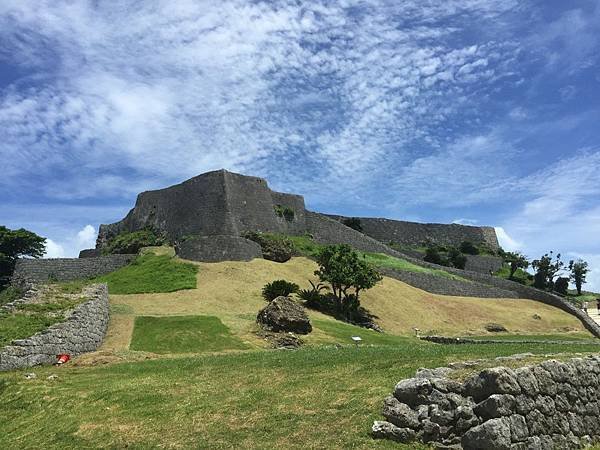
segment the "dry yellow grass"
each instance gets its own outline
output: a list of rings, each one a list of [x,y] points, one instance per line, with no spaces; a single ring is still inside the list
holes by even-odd
[[[131,335],[132,317],[136,315],[213,315],[219,317],[231,331],[253,346],[262,347],[265,343],[255,335],[256,327],[254,320],[257,311],[266,304],[260,295],[263,285],[276,279],[286,279],[307,288],[309,279],[314,280],[315,262],[305,258],[294,258],[283,264],[260,259],[246,262],[198,263],[197,289],[159,294],[111,295],[111,303],[115,312],[105,347],[114,350],[126,349]],[[431,294],[390,278],[384,278],[383,282],[362,295],[362,304],[379,317],[378,321],[388,333],[400,335],[411,335],[415,327],[425,332],[432,332],[453,335],[463,335],[467,333],[484,334],[484,325],[491,322],[500,323],[513,332],[534,334],[562,332],[568,330],[580,333],[586,333],[577,319],[555,308],[530,300],[506,299],[481,299],[444,296]],[[328,342],[328,335],[317,329],[306,338],[309,343]],[[327,316],[310,311],[312,319],[334,320]],[[538,320],[533,318],[534,313],[542,317]],[[118,311],[126,312],[119,317]]]

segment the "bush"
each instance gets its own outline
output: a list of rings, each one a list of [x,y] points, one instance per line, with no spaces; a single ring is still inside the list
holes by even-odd
[[[23,296],[24,292],[19,288],[12,286],[8,286],[8,287],[0,291],[0,306],[11,302]]]
[[[328,289],[328,287],[321,283],[314,284],[310,279],[309,282],[311,285],[311,289],[303,289],[298,292],[298,296],[305,301],[305,306],[311,308],[316,309],[322,309],[325,303],[329,303],[329,299],[328,299],[320,292]]]
[[[347,218],[342,221],[343,224],[357,231],[362,232],[363,230],[360,218],[352,217],[354,218]]]
[[[469,241],[463,241],[460,245],[459,249],[462,253],[470,255],[478,255],[480,252],[479,248],[476,245]]]
[[[496,323],[489,323],[485,325],[485,327],[486,331],[491,332],[508,332],[508,330],[503,325]]]
[[[295,247],[292,241],[285,237],[254,232],[248,232],[243,235],[244,238],[254,241],[260,245],[264,259],[282,263],[288,261],[295,253]]]
[[[277,216],[284,218],[288,221],[293,221],[294,217],[295,217],[295,213],[293,209],[287,206],[278,205],[274,205],[274,210]]]
[[[429,262],[435,264],[442,265],[446,266],[448,263],[446,259],[442,257],[440,252],[437,247],[431,246],[426,249],[424,261]]]
[[[152,229],[144,229],[133,232],[125,232],[121,233],[114,238],[110,240],[107,246],[103,251],[103,253],[114,254],[137,254],[141,248],[151,246],[159,246],[165,244],[165,238],[156,234]]]
[[[293,293],[298,292],[299,288],[297,284],[283,280],[275,280],[275,281],[268,283],[263,287],[262,291],[262,295],[265,300],[271,301],[280,296],[284,296],[286,297]]]
[[[461,253],[458,249],[454,248],[451,248],[448,253],[448,258],[453,267],[463,270],[464,270],[467,261],[467,257]]]

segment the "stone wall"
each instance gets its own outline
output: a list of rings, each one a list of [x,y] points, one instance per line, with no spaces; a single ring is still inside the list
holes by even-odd
[[[461,383],[446,377],[451,369],[420,370],[415,378],[401,381],[397,384],[392,395],[385,399],[383,413],[386,421],[376,421],[373,426],[373,437],[405,442],[420,441],[444,448],[485,449],[558,449],[581,448],[600,440],[600,356],[573,359],[565,362],[552,360],[536,365],[514,369],[499,367],[484,370]]]
[[[487,244],[491,249],[498,249],[499,246],[494,228],[490,227],[481,227],[453,224],[417,223],[381,218],[361,218],[360,221],[363,233],[384,243],[392,242],[404,245],[421,246],[428,242],[441,245],[452,245],[457,246],[464,241]],[[328,216],[340,221],[347,219],[347,217],[334,215]]]
[[[86,279],[105,274],[116,270],[130,263],[137,255],[109,255],[100,257],[80,258],[33,259],[22,258],[17,261],[11,282],[15,285],[21,285],[29,283],[42,283],[50,281],[70,281],[78,279]]]
[[[248,261],[255,258],[262,258],[262,251],[260,245],[250,240],[235,236],[200,236],[187,239],[177,245],[176,250],[177,255],[184,259],[195,261],[209,262],[230,261]]]
[[[470,281],[447,278],[428,273],[403,271],[385,268],[379,270],[382,274],[434,294],[467,297],[490,298],[518,298],[518,295],[512,291]]]
[[[470,271],[486,274],[495,273],[501,268],[502,268],[503,262],[502,258],[494,256],[484,255],[466,255],[467,261],[466,259],[465,270]]]
[[[41,364],[50,364],[56,362],[56,355],[65,353],[74,356],[87,352],[95,351],[101,344],[107,330],[109,318],[109,311],[108,290],[106,284],[96,284],[86,288],[84,293],[89,299],[75,308],[71,315],[63,322],[51,326],[45,330],[26,339],[14,340],[12,344],[0,350],[0,371],[29,367]]]

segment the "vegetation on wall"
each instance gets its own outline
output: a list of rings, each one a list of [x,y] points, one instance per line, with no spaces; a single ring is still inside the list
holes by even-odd
[[[111,239],[103,250],[103,254],[137,254],[141,248],[152,246],[160,246],[166,243],[166,239],[150,228],[147,228],[132,232],[123,232]]]
[[[293,242],[285,236],[267,233],[253,232],[248,232],[243,235],[244,238],[254,241],[259,244],[264,258],[265,259],[277,262],[287,262],[295,253],[295,248]]]
[[[276,215],[283,218],[288,221],[293,221],[295,216],[295,212],[294,211],[291,207],[279,204],[274,206],[274,210]]]
[[[42,256],[45,252],[45,245],[46,239],[30,231],[23,229],[12,230],[4,226],[0,226],[0,291],[6,287],[13,272],[17,259],[23,256],[38,258]]]

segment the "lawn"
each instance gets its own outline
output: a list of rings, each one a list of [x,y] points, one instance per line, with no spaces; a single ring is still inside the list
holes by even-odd
[[[44,314],[30,314],[12,313],[10,314],[0,314],[0,349],[16,339],[22,339],[27,338],[37,333],[42,331],[51,325],[63,320],[55,317],[50,317]]]
[[[363,253],[364,258],[375,267],[384,268],[388,268],[398,270],[411,272],[426,273],[441,277],[469,282],[470,281],[459,276],[452,274],[440,269],[433,269],[426,267],[422,267],[405,260],[380,253]]]
[[[372,440],[369,433],[373,420],[379,420],[382,401],[398,380],[411,376],[418,367],[439,367],[451,361],[492,357],[527,352],[545,354],[555,352],[557,347],[543,344],[532,346],[514,344],[443,346],[407,339],[402,346],[329,347],[308,348],[297,351],[257,351],[193,357],[169,358],[93,367],[36,368],[37,379],[26,380],[20,371],[0,375],[3,405],[0,414],[0,448],[159,448],[229,448],[267,449],[346,448],[365,449],[376,448],[404,449],[417,447]],[[594,351],[596,346],[560,346],[560,351]],[[48,374],[58,374],[58,380],[47,380]]]
[[[171,316],[163,317],[141,316],[135,318],[134,329],[130,349],[158,353],[200,353],[209,351],[214,352],[229,350],[239,350],[249,348],[240,339],[232,335],[227,327],[223,324],[219,318],[212,316],[189,316]]]
[[[184,289],[196,289],[196,276],[198,267],[190,263],[179,262],[168,255],[145,254],[137,258],[129,265],[109,274],[95,278],[93,282],[107,282],[110,294],[126,294],[171,292]]]

